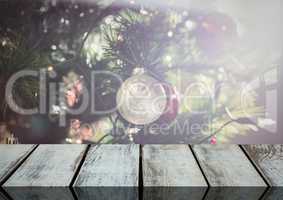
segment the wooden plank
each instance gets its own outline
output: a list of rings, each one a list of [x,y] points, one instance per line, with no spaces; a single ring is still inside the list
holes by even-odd
[[[220,145],[195,145],[193,149],[204,173],[207,178],[211,188],[208,193],[206,199],[254,199],[258,200],[264,192],[267,187],[264,181],[248,159],[244,153],[238,145],[226,145],[222,144]]]
[[[10,177],[4,185],[4,187],[11,186],[15,187],[16,186],[35,186],[39,187],[43,186],[52,187],[69,186],[72,178],[87,145],[40,145],[33,153],[14,174]]]
[[[139,145],[101,145],[97,146],[92,146],[89,151],[86,157],[85,161],[77,178],[75,182],[74,186],[109,186],[107,187],[116,186],[138,186],[139,155]]]
[[[244,148],[249,156],[253,161],[257,167],[261,172],[271,186],[272,186],[270,190],[267,194],[265,198],[268,199],[279,199],[283,197],[283,145],[268,145],[262,144],[260,145],[245,145]]]
[[[86,148],[86,145],[40,145],[32,154],[7,181],[3,186],[3,187],[13,199],[19,199],[23,200],[36,198],[41,199],[73,199],[72,195],[70,191],[67,187],[69,186]]]
[[[185,196],[187,200],[188,199],[202,199],[204,195],[207,188],[207,185],[205,180],[188,145],[145,145],[142,150],[142,165],[143,173],[144,195],[144,199],[181,199]]]
[[[137,199],[138,193],[139,162],[139,145],[133,145],[106,145],[92,146],[89,151],[86,157],[85,161],[75,182],[74,187],[76,192],[79,199],[126,199]]]
[[[32,151],[35,146],[36,145],[0,145],[0,184],[3,180],[4,182],[5,177],[13,171],[24,158]]]

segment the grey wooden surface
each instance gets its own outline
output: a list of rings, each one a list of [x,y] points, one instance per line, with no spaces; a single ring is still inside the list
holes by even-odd
[[[196,145],[191,148],[187,145],[146,145],[141,148],[137,145],[106,145],[92,146],[87,150],[87,145],[39,145],[34,151],[35,145],[0,145],[0,177],[5,180],[1,187],[7,192],[0,195],[1,200],[8,194],[13,199],[25,200],[34,199],[48,199],[63,200],[82,199],[86,200],[91,199],[155,199],[219,199],[227,200],[235,199],[282,199],[283,194],[281,189],[283,182],[282,174],[283,166],[282,152],[283,147],[279,145],[252,145],[244,146],[244,151],[237,145]],[[267,182],[271,187],[267,192]]]
[[[40,145],[32,154],[17,170],[4,184],[3,187],[12,198],[22,200],[35,198],[42,199],[71,199],[72,195],[68,188],[84,152],[86,147],[85,145]]]
[[[40,145],[26,161],[17,170],[8,180],[4,185],[4,187],[9,186],[33,186],[42,187],[46,186],[50,187],[63,186],[69,186],[70,183],[79,162],[81,158],[86,147],[85,145]]]
[[[207,199],[259,199],[264,192],[266,190],[267,186],[264,181],[248,159],[238,145],[195,145],[193,149],[200,164],[209,183],[212,188],[207,195]]]
[[[139,175],[139,145],[132,144],[134,145],[108,145],[92,146],[89,151],[86,158],[84,163],[76,180],[74,185],[76,193],[80,199],[125,199],[130,199],[128,200],[136,199],[138,194],[137,192]],[[102,189],[98,188],[100,187],[105,187]]]
[[[268,192],[265,196],[265,199],[283,199],[283,188],[282,190],[283,184],[283,145],[245,145],[244,147],[249,156],[253,161],[262,174],[268,182],[269,184],[273,186]]]
[[[145,145],[142,150],[143,176],[143,182],[144,186],[176,186],[176,187],[180,186],[207,187],[205,180],[193,156],[191,151],[187,145]]]
[[[185,196],[189,199],[202,199],[208,186],[198,166],[188,145],[144,145],[142,152],[142,161],[144,193],[144,199],[176,199],[178,195],[180,197]],[[180,188],[183,187],[184,189]]]
[[[5,177],[12,171],[13,171],[16,166],[22,161],[35,146],[36,145],[0,145],[0,182],[2,182]]]
[[[246,145],[244,146],[247,152],[250,157],[261,171],[270,184],[274,186],[279,186],[283,187],[283,145]]]

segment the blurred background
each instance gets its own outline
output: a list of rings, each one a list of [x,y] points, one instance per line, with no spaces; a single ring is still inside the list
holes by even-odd
[[[281,0],[264,1],[224,0],[172,0],[168,1],[130,0],[76,0],[1,0],[0,7],[0,94],[3,98],[0,101],[0,143],[178,143],[233,143],[250,144],[265,143],[274,144],[283,142],[282,121],[282,79],[283,9]],[[167,108],[172,112],[165,112],[154,122],[141,125],[131,123],[135,119],[125,119],[118,110],[103,114],[91,111],[91,105],[82,113],[75,115],[68,113],[68,109],[79,107],[83,100],[83,90],[94,90],[95,94],[90,100],[97,111],[106,111],[116,107],[117,101],[117,93],[121,85],[112,77],[101,75],[93,80],[90,75],[92,71],[106,70],[117,74],[124,81],[134,76],[137,69],[162,84],[166,83]],[[28,69],[46,72],[47,84],[42,88],[37,77],[22,77],[13,86],[12,95],[19,107],[26,108],[39,107],[41,94],[47,95],[46,113],[27,115],[20,114],[10,108],[5,95],[5,86],[14,73]],[[59,127],[59,118],[66,113],[66,124]],[[50,82],[55,85],[55,93],[49,90]],[[63,84],[63,89],[58,87]]]

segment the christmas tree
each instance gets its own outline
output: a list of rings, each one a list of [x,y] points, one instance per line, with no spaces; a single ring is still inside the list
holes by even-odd
[[[50,112],[46,118],[56,124],[60,115],[67,113],[67,124],[63,127],[64,133],[61,137],[52,136],[49,141],[75,143],[88,142],[101,143],[205,143],[228,142],[235,136],[258,131],[263,128],[259,122],[264,115],[264,106],[258,101],[259,91],[253,85],[259,76],[271,66],[267,65],[260,70],[255,66],[242,64],[243,55],[250,54],[246,49],[242,49],[235,45],[239,40],[238,23],[227,14],[214,10],[201,10],[175,7],[165,2],[162,8],[153,4],[148,4],[130,1],[125,4],[100,2],[91,4],[74,2],[48,1],[31,2],[22,4],[17,1],[3,4],[7,7],[13,7],[14,13],[1,12],[9,22],[1,22],[1,42],[1,82],[7,82],[11,74],[27,67],[33,69],[44,69],[51,75],[55,73],[56,77],[49,78],[49,82],[63,83],[64,98],[60,98],[59,93],[55,94],[57,101],[49,108]],[[137,76],[148,82],[160,83],[159,96],[163,95],[166,99],[161,106],[163,112],[147,121],[145,116],[139,124],[137,118],[119,108],[119,91],[125,96],[117,79],[106,74],[102,74],[92,79],[91,73],[104,70],[113,73],[120,77],[124,85],[131,87],[131,80]],[[19,104],[33,107],[38,104],[38,84],[30,78],[17,86],[21,92],[15,92],[16,96],[21,95]],[[97,112],[92,112],[91,104],[80,114],[68,114],[68,110],[80,107],[83,101],[83,90],[95,90],[95,96],[89,97]],[[15,15],[25,16],[13,22]],[[43,36],[34,43],[35,35]],[[30,19],[29,26],[20,26]],[[63,130],[57,126],[56,133]],[[7,72],[6,65],[12,70]],[[23,49],[31,49],[30,52]],[[1,104],[6,107],[5,102]]]

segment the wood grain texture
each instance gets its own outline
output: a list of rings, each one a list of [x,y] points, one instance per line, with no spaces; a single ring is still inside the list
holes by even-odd
[[[194,150],[202,168],[211,186],[244,186],[248,187],[251,186],[255,186],[266,187],[265,183],[256,170],[242,151],[238,145],[222,145],[197,145],[193,146],[193,150]]]
[[[40,145],[31,155],[7,181],[3,186],[3,187],[13,199],[20,199],[22,200],[35,198],[38,199],[72,199],[72,195],[68,188],[80,161],[86,148],[86,145]]]
[[[2,182],[5,177],[12,171],[13,171],[22,160],[32,151],[35,146],[36,145],[0,145],[0,182]]]
[[[89,151],[86,157],[85,161],[75,182],[74,186],[106,186],[110,187],[115,186],[127,186],[131,187],[134,186],[138,186],[139,155],[139,145],[102,145],[98,146],[92,146]]]
[[[182,186],[202,186],[207,187],[205,180],[193,156],[191,151],[187,145],[145,145],[142,150],[143,180],[144,186],[171,186],[175,187]]]
[[[244,153],[238,145],[196,145],[192,147],[208,181],[212,188],[209,191],[206,199],[259,199],[264,192],[267,186],[264,181],[248,159]]]
[[[136,199],[138,195],[138,188],[139,166],[139,145],[133,145],[106,145],[92,146],[89,151],[87,155],[84,163],[76,180],[74,185],[77,195],[79,199],[130,199]]]
[[[72,178],[76,170],[80,160],[86,147],[85,145],[40,145],[33,153],[20,167],[7,181],[4,185],[4,187],[13,186],[23,187],[30,186],[45,187],[43,186],[52,187],[60,187],[69,186]]]
[[[207,186],[205,179],[188,145],[145,145],[142,149],[142,163],[139,163],[139,145],[98,145],[90,148],[80,171],[74,183],[74,188],[78,199],[90,200],[97,199],[131,200],[139,198],[139,166],[142,165],[143,200],[189,199],[203,199]],[[8,173],[10,177],[3,185],[4,190],[15,200],[41,199],[46,200],[74,200],[73,194],[68,188],[86,149],[86,145],[39,145],[30,156],[26,156],[36,147],[32,145],[0,145],[0,176],[2,180]],[[250,199],[258,200],[263,194],[267,186],[263,179],[238,145],[225,145],[196,145],[192,147],[199,163],[211,187],[205,197],[206,200],[227,200]],[[272,187],[264,194],[264,200],[282,199],[283,193],[283,145],[243,145],[245,151],[250,159],[252,159],[257,168]],[[0,193],[0,200],[6,200],[6,196]],[[11,175],[15,168],[19,168]]]
[[[178,199],[184,197],[188,199],[202,199],[207,188],[206,182],[198,166],[188,145],[145,145],[142,150],[142,165],[143,173],[144,195],[144,199]]]
[[[283,197],[283,145],[268,145],[262,144],[260,145],[244,145],[245,150],[249,156],[253,161],[257,167],[261,172],[268,182],[272,187],[265,197],[267,199],[279,199]]]
[[[249,156],[254,162],[263,174],[270,184],[270,185],[275,186],[283,186],[283,145],[265,145],[261,144],[263,145],[245,145],[244,147],[247,152]]]

